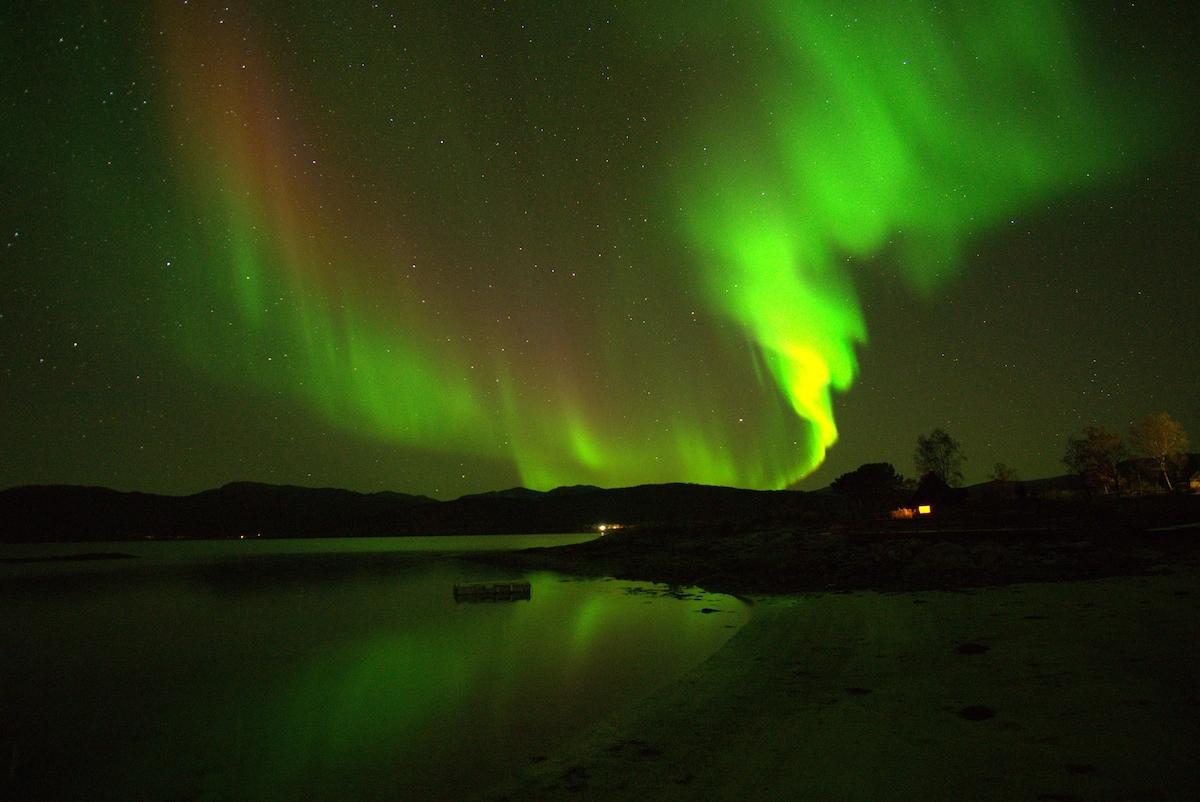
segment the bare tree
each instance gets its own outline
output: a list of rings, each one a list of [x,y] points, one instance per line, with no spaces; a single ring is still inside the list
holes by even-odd
[[[1072,471],[1081,476],[1088,485],[1101,487],[1106,494],[1111,491],[1120,492],[1120,475],[1116,466],[1126,455],[1126,449],[1119,434],[1111,433],[1103,426],[1091,425],[1085,428],[1081,437],[1068,437],[1067,448],[1063,461]]]
[[[1186,460],[1184,454],[1188,445],[1188,438],[1181,425],[1165,412],[1158,415],[1148,415],[1139,422],[1130,426],[1129,443],[1133,451],[1153,460],[1166,482],[1169,489],[1173,490],[1171,474],[1181,470]]]
[[[997,462],[988,476],[992,483],[989,492],[993,495],[999,497],[1013,497],[1019,494],[1020,478],[1015,469],[1001,462]]]
[[[1001,462],[996,462],[992,472],[989,476],[991,480],[1004,485],[1013,485],[1020,481],[1017,471]]]
[[[927,436],[918,436],[914,461],[919,476],[932,472],[947,485],[954,487],[961,485],[963,478],[961,471],[961,464],[966,458],[962,451],[961,444],[940,428],[936,428]]]

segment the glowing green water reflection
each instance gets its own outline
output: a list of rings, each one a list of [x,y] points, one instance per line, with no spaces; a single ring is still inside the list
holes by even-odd
[[[553,749],[605,714],[680,674],[716,650],[748,617],[743,605],[725,596],[669,598],[644,583],[572,580],[548,573],[533,574],[531,601],[455,605],[451,591],[454,580],[496,578],[496,573],[468,563],[410,555],[340,555],[282,555],[154,566],[138,559],[119,570],[78,566],[49,574],[5,568],[0,629],[7,653],[0,670],[0,697],[5,723],[0,745],[12,769],[0,782],[0,798],[111,799],[450,799],[491,783]]]

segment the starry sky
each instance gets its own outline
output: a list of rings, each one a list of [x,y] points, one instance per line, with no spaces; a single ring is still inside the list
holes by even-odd
[[[1170,412],[1200,441],[1200,161],[1196,143],[1198,13],[1130,4],[1022,2],[968,3],[780,1],[200,3],[196,0],[6,5],[0,24],[0,485],[71,483],[184,494],[238,480],[420,493],[440,498],[503,488],[679,482],[813,490],[865,462],[888,461],[910,476],[916,436],[940,425],[963,443],[969,484],[1003,461],[1026,479],[1059,474],[1066,437],[1095,422],[1121,431],[1148,413]]]

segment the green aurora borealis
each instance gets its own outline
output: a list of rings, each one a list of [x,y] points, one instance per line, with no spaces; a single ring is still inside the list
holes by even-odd
[[[581,483],[611,486],[673,481],[769,488],[788,486],[816,470],[840,436],[833,405],[856,385],[862,349],[879,346],[865,294],[878,298],[881,274],[895,308],[934,303],[969,275],[978,244],[1025,216],[1104,193],[1167,149],[1184,107],[1178,85],[1137,83],[1096,33],[1116,30],[1081,7],[1043,2],[968,5],[756,1],[752,3],[470,4],[248,4],[227,9],[194,2],[127,4],[74,13],[5,11],[6,109],[2,125],[9,203],[5,218],[11,292],[0,330],[8,355],[32,360],[38,348],[14,327],[35,315],[75,345],[101,342],[51,398],[54,410],[29,412],[48,385],[9,371],[10,415],[39,419],[7,481],[86,481],[72,465],[72,444],[44,433],[85,407],[109,371],[142,379],[139,361],[157,365],[158,389],[113,393],[109,418],[128,430],[159,408],[156,443],[204,441],[206,424],[189,409],[266,410],[302,438],[339,441],[345,463],[390,449],[407,474],[384,466],[322,473],[314,482],[451,495],[519,483],[538,489]],[[264,447],[294,466],[268,476],[268,455],[241,475],[212,453],[170,480],[152,464],[90,470],[97,483],[179,491],[241,478],[292,480],[326,458],[318,448]],[[1024,265],[1014,283],[1033,288],[1039,271]],[[1193,260],[1182,288],[1184,310],[1195,284]],[[942,423],[962,435],[967,417]],[[253,424],[233,440],[254,443]]]

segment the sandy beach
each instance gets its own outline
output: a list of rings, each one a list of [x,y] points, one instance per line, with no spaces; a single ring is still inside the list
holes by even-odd
[[[754,617],[718,653],[674,683],[658,689],[555,755],[534,757],[518,777],[477,797],[480,802],[531,800],[1161,800],[1197,798],[1200,776],[1200,573],[1193,563],[1162,567],[1152,575],[947,591],[822,593],[754,598]]]

